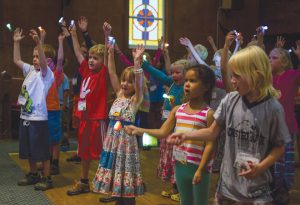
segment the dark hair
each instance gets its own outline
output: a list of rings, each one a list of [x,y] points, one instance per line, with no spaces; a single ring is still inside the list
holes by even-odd
[[[205,86],[207,89],[207,90],[204,94],[204,99],[208,105],[210,103],[212,96],[212,91],[215,86],[215,75],[213,71],[207,66],[200,64],[198,65],[192,66],[186,69],[186,73],[191,70],[196,71],[194,72],[198,75],[197,76],[201,81],[204,87]]]

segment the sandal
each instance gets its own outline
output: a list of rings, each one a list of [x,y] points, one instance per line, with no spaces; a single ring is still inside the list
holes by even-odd
[[[174,201],[179,202],[180,202],[180,197],[179,193],[175,194],[171,194],[170,198]]]
[[[164,189],[161,193],[161,196],[169,198],[171,197],[171,192],[169,191],[164,191]]]

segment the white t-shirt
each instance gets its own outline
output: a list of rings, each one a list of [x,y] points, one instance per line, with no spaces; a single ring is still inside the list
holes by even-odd
[[[20,118],[25,120],[29,120],[38,121],[48,120],[48,115],[47,111],[46,98],[48,91],[54,79],[53,73],[47,65],[47,72],[45,77],[43,77],[41,72],[35,70],[33,66],[26,63],[24,63],[23,68],[23,74],[25,78],[22,85],[21,92],[18,99],[18,103],[21,104],[21,113]]]

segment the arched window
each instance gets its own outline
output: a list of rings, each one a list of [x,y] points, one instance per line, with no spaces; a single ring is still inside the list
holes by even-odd
[[[128,43],[130,48],[134,47],[138,44],[142,44],[148,49],[157,49],[157,42],[164,34],[164,18],[165,4],[165,0],[129,0],[129,36],[128,34],[129,39]]]

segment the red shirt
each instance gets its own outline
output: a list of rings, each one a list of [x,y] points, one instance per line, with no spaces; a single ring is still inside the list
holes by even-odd
[[[79,111],[78,108],[76,109],[77,115],[82,120],[88,120],[86,119],[92,120],[107,119],[107,90],[106,79],[108,75],[108,70],[103,64],[100,71],[95,72],[95,71],[89,69],[88,64],[85,59],[80,65],[79,72],[83,79],[81,83],[80,93],[79,97],[78,102],[82,101],[86,101],[86,111]]]

